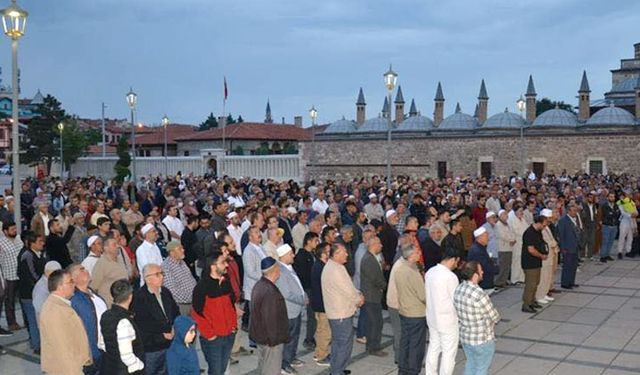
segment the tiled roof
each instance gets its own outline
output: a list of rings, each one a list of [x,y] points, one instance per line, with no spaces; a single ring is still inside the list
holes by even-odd
[[[277,124],[253,123],[244,122],[239,124],[231,124],[226,127],[225,135],[226,139],[249,140],[288,140],[307,141],[311,139],[311,129],[298,127],[294,125],[288,124],[279,125]],[[217,140],[222,138],[223,131],[222,128],[215,128],[204,131],[196,132],[192,134],[176,138],[177,141]],[[327,125],[320,125],[316,127],[316,132],[321,133]]]
[[[146,128],[151,130],[150,133],[139,136],[136,137],[136,145],[145,145],[149,146],[154,145],[164,145],[164,129],[161,125],[160,127]],[[196,132],[196,127],[190,125],[170,124],[167,127],[167,144],[175,144],[176,138],[188,136]],[[138,131],[139,127],[135,130]]]
[[[87,148],[86,154],[90,155],[102,155],[102,145],[92,145]],[[115,154],[116,152],[116,148],[115,146],[107,145],[106,148],[106,154]]]

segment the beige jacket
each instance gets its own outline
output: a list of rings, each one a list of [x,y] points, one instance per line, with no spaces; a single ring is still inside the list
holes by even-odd
[[[397,266],[395,277],[395,286],[397,290],[397,294],[399,307],[399,314],[405,317],[414,318],[424,318],[426,315],[426,304],[425,287],[422,275],[415,264],[412,264],[404,260],[400,260],[396,262]]]
[[[321,282],[323,299],[325,307],[325,311],[328,319],[344,319],[352,317],[356,311],[360,296],[359,292],[355,287],[349,274],[344,266],[330,259],[326,264],[321,275]]]

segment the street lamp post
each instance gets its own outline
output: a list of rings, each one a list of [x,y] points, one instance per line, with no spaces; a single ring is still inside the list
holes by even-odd
[[[136,177],[136,139],[136,129],[134,118],[134,114],[136,109],[137,101],[137,94],[130,87],[130,90],[126,96],[127,103],[130,109],[131,113],[131,129],[132,135],[131,139],[132,149],[132,176],[133,188],[131,189],[130,198],[132,204],[135,200],[135,191],[137,182]]]
[[[167,128],[169,123],[169,119],[166,114],[165,114],[162,119],[162,124],[164,128],[164,147],[165,167],[165,179],[168,179],[168,156],[167,135]]]
[[[28,13],[16,5],[16,0],[12,0],[11,5],[0,12],[2,16],[2,24],[4,32],[11,40],[12,52],[12,163],[13,183],[14,209],[15,221],[17,225],[18,234],[20,234],[22,229],[21,220],[21,205],[20,198],[21,190],[19,160],[19,130],[18,107],[18,97],[19,93],[18,80],[18,62],[17,55],[18,39],[24,35]]]
[[[64,176],[64,169],[63,148],[63,135],[64,125],[61,121],[57,126],[60,133],[60,165],[61,163],[60,170],[60,179],[63,180]]]
[[[309,110],[309,114],[312,120],[312,143],[311,158],[311,162],[310,179],[313,179],[314,174],[313,173],[313,169],[315,166],[316,161],[315,160],[316,151],[315,146],[315,138],[316,128],[315,130],[317,115],[318,117],[318,112],[314,105],[311,106],[313,107]]]
[[[386,166],[387,182],[387,187],[390,188],[391,184],[391,137],[392,125],[391,114],[392,92],[396,84],[397,78],[398,75],[392,70],[392,66],[390,65],[389,69],[384,75],[384,83],[387,89],[388,112],[387,113],[388,119],[387,142]]]
[[[524,177],[525,172],[524,150],[524,127],[525,123],[524,121],[521,123],[520,130],[520,166]],[[516,102],[517,107],[521,114],[524,120],[524,113],[526,107],[526,103],[521,94],[521,96]]]

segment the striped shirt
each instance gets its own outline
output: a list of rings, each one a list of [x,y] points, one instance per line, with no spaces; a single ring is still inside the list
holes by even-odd
[[[4,236],[0,236],[0,266],[5,279],[7,280],[14,281],[19,279],[18,274],[18,254],[24,246],[19,235],[12,239],[3,235]]]
[[[489,297],[481,287],[468,281],[464,281],[456,289],[454,293],[454,305],[459,319],[460,341],[465,344],[472,345],[480,345],[495,339],[494,326],[500,321],[500,315],[493,305]]]

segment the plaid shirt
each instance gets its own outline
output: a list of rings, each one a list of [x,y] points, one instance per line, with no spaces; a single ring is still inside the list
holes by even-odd
[[[458,315],[460,332],[460,340],[463,344],[474,345],[479,345],[490,341],[495,340],[494,327],[500,319],[500,315],[493,305],[488,295],[479,286],[468,281],[464,281],[456,289],[454,293],[454,305]]]
[[[17,271],[18,271],[18,254],[24,246],[19,234],[13,240],[3,235],[0,238],[0,266],[4,275],[5,280],[15,281],[19,279]]]
[[[192,275],[190,270],[183,260],[176,260],[169,256],[164,261],[161,267],[164,274],[164,281],[163,286],[167,288],[172,294],[176,302],[180,304],[191,304],[193,291],[196,285],[196,281]]]

